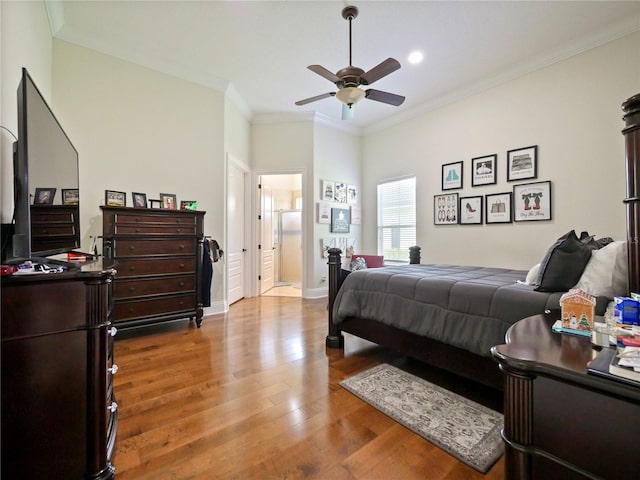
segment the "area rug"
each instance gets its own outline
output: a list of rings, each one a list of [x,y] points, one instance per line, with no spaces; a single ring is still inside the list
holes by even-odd
[[[340,382],[341,386],[412,431],[431,442],[480,472],[485,473],[499,459],[503,452],[503,445],[500,434],[503,424],[503,415],[390,365],[382,364]]]

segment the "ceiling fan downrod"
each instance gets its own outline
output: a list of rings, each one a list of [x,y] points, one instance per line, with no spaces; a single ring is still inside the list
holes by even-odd
[[[357,7],[353,6],[347,6],[342,10],[342,14],[343,18],[349,21],[349,66],[353,66],[352,59],[352,20],[357,18],[358,12]]]

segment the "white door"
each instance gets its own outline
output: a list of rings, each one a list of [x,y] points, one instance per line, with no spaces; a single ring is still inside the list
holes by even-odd
[[[228,187],[227,212],[228,244],[225,249],[227,272],[227,296],[229,305],[244,298],[244,284],[245,244],[244,217],[245,207],[244,203],[245,193],[245,172],[234,163],[229,161],[228,170]]]
[[[264,293],[274,287],[274,244],[273,237],[274,233],[273,224],[273,195],[270,188],[264,186],[260,189],[261,207],[261,215],[260,228],[261,232],[260,251],[261,262],[260,283],[260,294]]]

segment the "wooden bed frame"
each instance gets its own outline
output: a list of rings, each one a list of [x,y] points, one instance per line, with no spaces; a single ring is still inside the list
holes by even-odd
[[[328,250],[329,279],[328,334],[326,338],[326,346],[330,348],[344,348],[343,332],[347,332],[426,363],[497,389],[503,389],[503,379],[497,363],[492,358],[479,356],[466,350],[391,327],[375,321],[351,318],[337,326],[333,322],[333,308],[336,296],[342,282],[341,249],[333,248]],[[622,131],[625,139],[627,196],[624,200],[626,208],[628,268],[629,290],[640,293],[640,93],[625,101],[622,105],[624,115],[625,127]],[[420,247],[410,247],[410,264],[420,264]]]

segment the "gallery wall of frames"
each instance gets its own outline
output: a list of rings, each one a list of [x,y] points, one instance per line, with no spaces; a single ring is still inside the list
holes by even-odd
[[[501,164],[497,153],[472,158],[470,162],[470,171],[471,187],[480,191],[481,187],[498,185],[501,170],[506,172],[503,178],[508,182],[518,182],[505,192],[462,196],[457,192],[450,192],[464,188],[465,161],[459,161],[442,165],[441,188],[443,192],[434,196],[434,225],[485,225],[532,221],[544,221],[552,219],[552,182],[548,180],[541,181],[537,180],[538,164],[538,146],[534,145],[506,151],[506,159]]]

